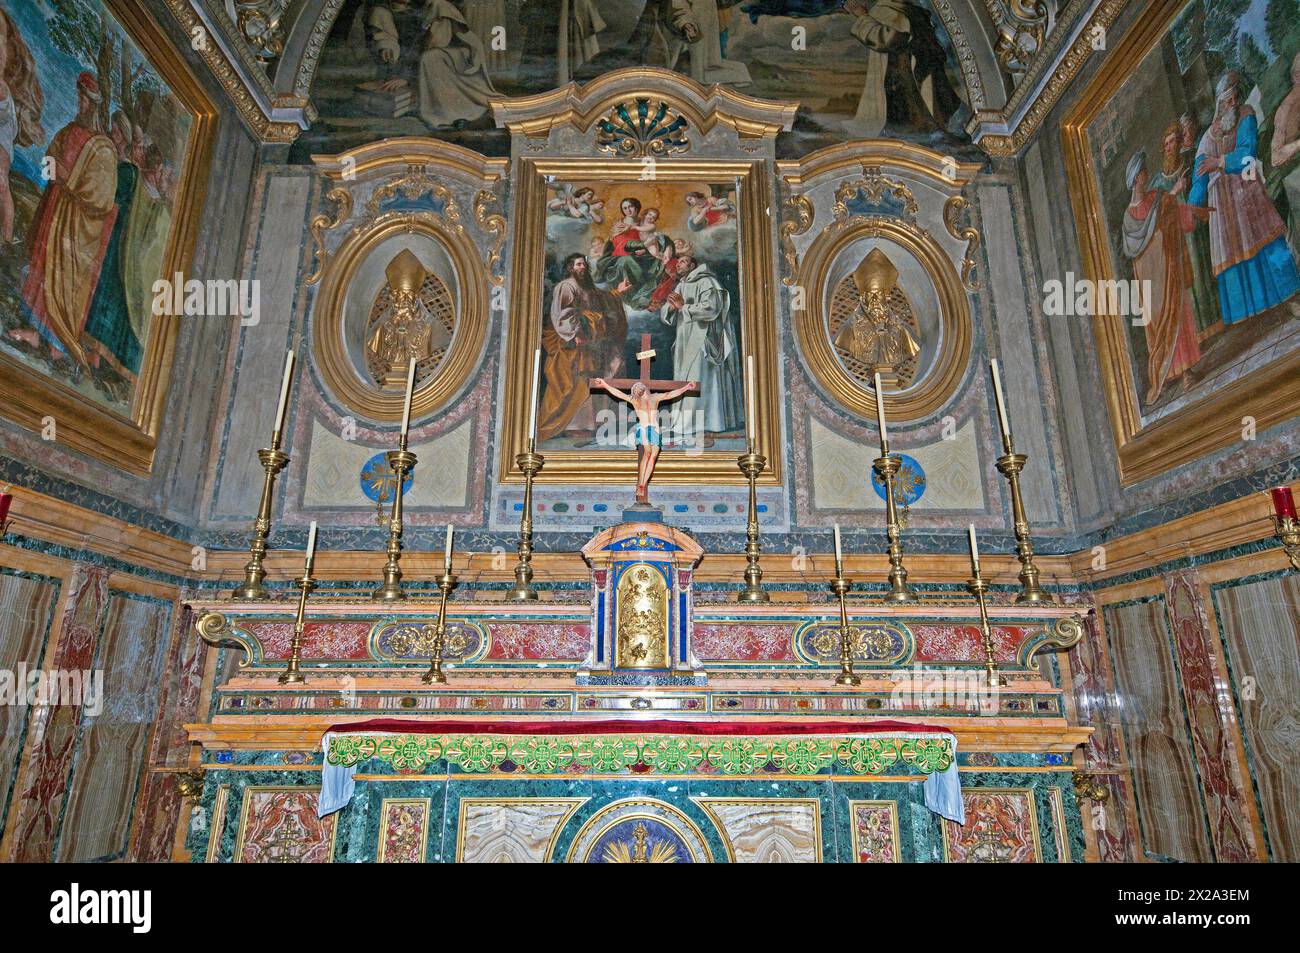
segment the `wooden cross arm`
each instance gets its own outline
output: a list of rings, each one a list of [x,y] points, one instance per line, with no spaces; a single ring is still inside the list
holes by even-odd
[[[692,382],[684,381],[663,381],[657,380],[645,381],[638,378],[603,378],[605,383],[623,390],[628,390],[637,383],[644,384],[651,392],[663,392],[675,390]],[[589,378],[589,389],[601,389],[597,383],[598,378]],[[688,393],[693,394],[700,394],[698,382]]]

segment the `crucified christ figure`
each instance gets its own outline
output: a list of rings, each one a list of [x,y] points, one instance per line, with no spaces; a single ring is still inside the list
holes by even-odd
[[[636,414],[638,422],[636,437],[638,445],[638,479],[636,493],[637,504],[648,504],[648,485],[661,450],[662,436],[656,425],[658,410],[661,403],[674,400],[700,387],[697,381],[689,381],[673,390],[656,392],[639,380],[632,384],[629,392],[622,391],[602,378],[596,378],[591,381],[593,387],[602,388],[612,396],[631,404]]]

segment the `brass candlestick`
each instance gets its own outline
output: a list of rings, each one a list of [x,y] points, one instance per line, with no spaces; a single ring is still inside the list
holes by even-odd
[[[417,462],[417,456],[406,449],[406,438],[402,437],[398,451],[387,451],[385,457],[396,478],[394,496],[389,523],[389,536],[386,548],[387,559],[383,569],[383,582],[371,595],[374,600],[391,602],[405,599],[405,592],[401,584],[402,573],[399,564],[402,546],[403,524],[403,489],[406,473],[412,470]]]
[[[974,574],[967,584],[968,591],[976,597],[979,609],[982,640],[985,654],[985,668],[987,685],[993,689],[1006,683],[998,673],[994,652],[994,644],[987,612],[986,597],[990,585],[983,578],[977,565],[973,569]]]
[[[1053,595],[1042,588],[1039,582],[1040,573],[1034,561],[1034,555],[1029,526],[1025,512],[1019,481],[1019,476],[1027,460],[1027,455],[1015,453],[1009,437],[1004,437],[1005,454],[996,461],[996,468],[1006,477],[1010,489],[1014,531],[1017,555],[1022,567],[1018,577],[1021,583],[1021,591],[1016,598],[1016,604],[1055,603]]]
[[[862,681],[853,671],[853,655],[856,649],[856,633],[849,628],[846,603],[846,595],[853,584],[843,577],[841,568],[837,566],[836,575],[829,585],[839,600],[841,648],[840,658],[841,670],[835,681],[837,685],[856,686]]]
[[[544,456],[536,451],[534,442],[530,441],[528,450],[517,455],[515,459],[516,465],[525,473],[525,488],[521,519],[518,549],[518,560],[514,570],[515,585],[508,595],[508,599],[514,601],[538,601],[538,594],[532,585],[533,571],[531,565],[533,550],[533,482],[536,475],[544,466]]]
[[[738,602],[766,603],[770,600],[769,594],[761,588],[762,571],[760,566],[761,546],[759,534],[756,479],[766,466],[766,457],[751,449],[738,457],[738,467],[748,480],[748,502],[746,540],[746,553],[747,565],[744,573],[745,587],[738,595]]]
[[[1272,517],[1275,528],[1275,535],[1281,542],[1284,550],[1293,568],[1300,572],[1300,522],[1294,517],[1283,517],[1275,515]]]
[[[277,678],[280,684],[299,684],[305,682],[305,678],[300,669],[302,639],[304,627],[305,609],[308,597],[315,587],[315,583],[311,575],[311,570],[309,566],[304,569],[304,575],[297,580],[300,591],[293,634],[290,646],[290,654],[286,670]]]
[[[290,457],[279,449],[279,435],[277,431],[270,448],[258,450],[258,456],[265,472],[264,482],[250,550],[250,561],[246,564],[243,584],[232,592],[232,598],[241,601],[259,601],[268,598],[269,594],[264,585],[265,573],[263,562],[267,549],[267,541],[271,527],[272,508],[276,475],[289,463]]]
[[[441,593],[438,617],[433,643],[430,669],[421,677],[424,684],[445,683],[446,678],[442,670],[442,655],[445,642],[446,626],[446,610],[448,598],[451,591],[457,584],[457,577],[448,571],[435,578]]]
[[[903,548],[901,542],[901,526],[894,494],[894,479],[902,468],[902,457],[886,453],[873,461],[873,469],[884,481],[887,524],[888,552],[891,567],[888,577],[891,588],[886,600],[896,602],[909,602],[918,599],[915,593],[907,584],[908,573],[903,564]]]

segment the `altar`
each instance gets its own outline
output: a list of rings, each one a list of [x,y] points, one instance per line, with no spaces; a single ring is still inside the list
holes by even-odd
[[[762,603],[696,601],[691,572],[702,551],[686,532],[645,523],[611,526],[584,547],[591,584],[555,600],[504,601],[494,592],[450,599],[444,618],[444,683],[424,683],[439,603],[418,596],[389,607],[344,592],[315,599],[298,640],[302,683],[279,681],[292,655],[295,613],[292,601],[196,603],[198,629],[223,655],[207,718],[186,728],[203,750],[200,808],[211,822],[190,832],[188,846],[195,861],[564,862],[734,862],[1081,861],[1085,850],[1070,756],[1091,730],[1072,726],[1053,667],[1038,660],[1080,639],[1082,607],[995,600],[987,607],[1000,686],[988,687],[978,603],[940,596],[895,606],[855,599],[846,603],[857,685],[839,685],[842,625],[836,603],[807,592]]]

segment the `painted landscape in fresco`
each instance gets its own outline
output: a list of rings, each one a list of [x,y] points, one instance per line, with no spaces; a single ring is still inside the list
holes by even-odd
[[[700,381],[700,396],[685,397],[660,409],[664,446],[743,448],[743,375],[735,188],[720,183],[615,182],[554,182],[548,189],[545,253],[546,280],[541,312],[542,381],[537,434],[542,448],[620,449],[632,445],[620,406],[609,397],[592,395],[588,383],[592,377],[625,378],[638,376],[642,334],[649,334],[656,355],[650,365],[652,379]]]
[[[172,231],[172,214],[192,118],[108,10],[95,0],[0,0],[0,281],[0,351],[101,406],[125,415],[130,411],[150,332],[153,283],[161,276]]]
[[[971,148],[963,129],[970,113],[948,34],[927,0],[450,0],[345,0],[323,52],[311,94],[322,118],[294,146],[293,157],[305,163],[312,152],[337,152],[383,136],[433,134],[495,156],[508,152],[508,138],[494,127],[488,106],[490,97],[532,94],[627,66],[672,68],[705,84],[723,83],[757,97],[800,101],[796,128],[778,143],[783,154],[793,156],[849,138],[896,137],[958,152]]]
[[[1300,71],[1300,4],[1293,0],[1196,0],[1180,12],[1163,38],[1142,61],[1088,129],[1107,219],[1110,250],[1116,278],[1146,282],[1150,290],[1146,325],[1128,327],[1138,402],[1144,416],[1160,416],[1248,374],[1270,352],[1278,356],[1300,344]]]

